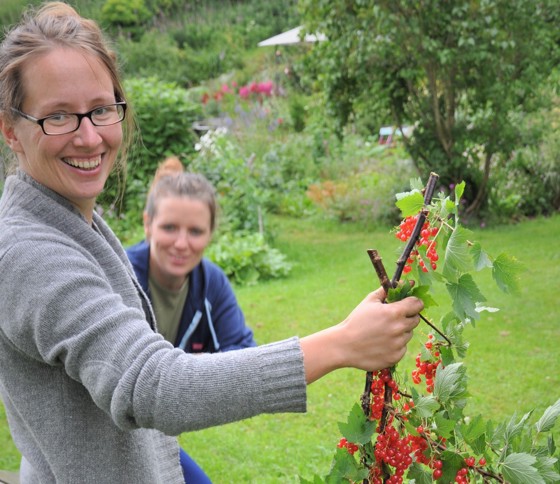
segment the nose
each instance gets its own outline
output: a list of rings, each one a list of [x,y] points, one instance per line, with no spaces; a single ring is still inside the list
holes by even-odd
[[[188,247],[189,245],[189,239],[188,232],[185,230],[179,230],[177,237],[175,241],[175,246],[178,248],[183,249]]]
[[[85,117],[80,120],[80,124],[76,133],[74,140],[75,144],[79,146],[94,146],[99,144],[102,139],[100,135],[97,127],[93,125],[90,119]]]

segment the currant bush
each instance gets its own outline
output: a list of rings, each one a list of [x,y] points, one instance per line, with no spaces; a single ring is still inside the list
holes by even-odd
[[[394,234],[404,245],[394,278],[387,289],[388,277],[376,258],[371,258],[381,282],[386,287],[388,304],[411,295],[423,298],[425,311],[437,304],[431,297],[431,286],[442,282],[452,299],[451,309],[436,324],[422,313],[422,319],[430,328],[415,358],[415,366],[410,374],[398,374],[395,367],[368,373],[360,405],[355,405],[346,424],[340,427],[343,437],[337,447],[348,449],[346,453],[337,453],[331,470],[324,480],[317,478],[311,484],[347,482],[365,484],[400,484],[404,482],[471,483],[545,484],[560,483],[560,465],[554,438],[543,434],[552,430],[560,414],[560,398],[533,426],[528,423],[530,412],[518,421],[515,416],[499,425],[484,420],[483,416],[466,416],[464,411],[468,398],[466,368],[462,361],[469,345],[464,339],[464,329],[481,317],[481,312],[494,309],[481,306],[486,301],[475,282],[474,273],[491,267],[493,280],[506,292],[516,292],[519,270],[515,259],[503,254],[494,259],[477,244],[469,240],[470,232],[459,223],[458,208],[465,183],[455,185],[455,201],[441,194],[434,200],[428,197],[430,181],[424,190],[417,182],[410,193],[399,194],[397,203],[404,217]],[[420,325],[416,333],[426,334]]]

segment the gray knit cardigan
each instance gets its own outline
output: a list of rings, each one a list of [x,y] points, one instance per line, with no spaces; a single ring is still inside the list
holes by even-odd
[[[140,288],[122,246],[102,219],[95,213],[92,227],[68,201],[20,171],[7,178],[0,203],[0,395],[5,406],[12,437],[22,456],[20,474],[22,483],[128,483],[183,483],[176,437],[181,433],[251,417],[261,413],[304,412],[306,408],[306,389],[301,348],[296,338],[258,347],[214,355],[193,356],[175,348],[157,333],[147,298]]]

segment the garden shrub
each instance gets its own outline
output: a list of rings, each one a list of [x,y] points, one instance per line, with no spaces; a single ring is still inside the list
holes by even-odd
[[[251,163],[243,157],[242,153],[226,135],[224,129],[207,132],[197,145],[198,155],[192,159],[189,165],[190,170],[204,174],[215,187],[218,193],[221,212],[220,224],[225,232],[257,232],[261,230],[264,223],[266,202],[266,194],[259,186],[257,181],[252,172]]]
[[[236,232],[229,232],[221,235],[209,247],[206,252],[207,257],[221,267],[229,278],[237,284],[242,285],[251,285],[261,280],[284,277],[288,275],[292,267],[291,263],[287,261],[286,256],[276,249],[269,246],[262,234],[256,233],[245,234]]]
[[[305,120],[306,113],[304,103],[298,98],[296,97],[290,101],[290,115],[292,124],[294,131],[299,132],[304,131],[306,121]]]
[[[144,78],[155,77],[163,81],[176,83],[181,86],[189,86],[192,82],[191,74],[192,68],[187,61],[185,53],[172,42],[168,36],[155,31],[147,31],[136,41],[120,36],[117,42],[117,49],[127,78]]]
[[[539,146],[528,146],[516,151],[501,169],[495,171],[489,197],[488,217],[493,220],[504,222],[510,220],[517,220],[521,218],[542,215],[549,215],[560,209],[560,138],[556,135],[552,135]]]
[[[126,29],[127,35],[137,38],[142,34],[142,27],[152,16],[152,14],[145,4],[144,0],[106,0],[101,10],[101,22],[105,25],[112,29],[119,30]]]
[[[319,206],[327,216],[342,221],[352,221],[366,224],[379,223],[394,223],[398,215],[394,205],[394,194],[403,191],[406,186],[408,180],[418,174],[410,159],[404,156],[402,149],[389,149],[367,141],[360,145],[354,144],[347,144],[343,150],[344,156],[340,161],[340,167],[344,168],[347,157],[353,159],[347,163],[347,172],[344,176],[340,172],[336,178],[324,179],[320,184],[311,184],[307,192],[309,198]]]

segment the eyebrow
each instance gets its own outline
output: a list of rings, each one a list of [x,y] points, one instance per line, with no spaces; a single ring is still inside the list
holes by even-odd
[[[87,106],[91,106],[89,108],[85,108],[85,110],[78,110],[74,108],[72,104],[68,103],[65,99],[59,102],[50,102],[46,105],[40,108],[46,113],[45,116],[49,115],[48,113],[59,111],[64,111],[68,113],[78,113],[90,111],[90,110],[95,108],[95,106],[101,106],[115,103],[115,96],[104,98],[96,98],[93,100],[88,102]]]

